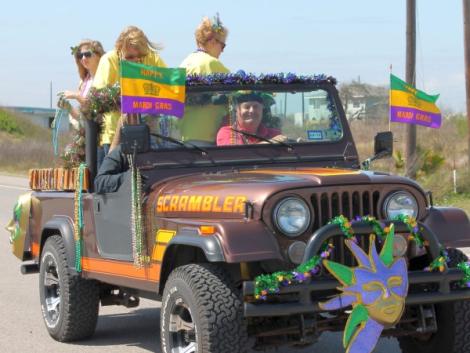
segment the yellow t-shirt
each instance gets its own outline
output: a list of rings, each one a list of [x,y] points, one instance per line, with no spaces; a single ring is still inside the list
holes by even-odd
[[[92,87],[98,88],[102,88],[107,86],[111,86],[118,82],[120,78],[119,68],[120,60],[116,50],[112,50],[101,57],[93,82]],[[103,124],[99,140],[99,145],[107,144],[111,144],[112,141],[115,134],[117,122],[120,116],[120,112],[110,112],[103,115]],[[146,65],[162,67],[166,67],[165,63],[156,52],[150,50],[148,54],[143,58],[142,63]]]
[[[206,53],[201,51],[197,51],[187,56],[183,61],[180,66],[181,68],[185,68],[188,75],[195,74],[202,75],[206,75],[214,73],[230,73],[229,69],[224,66],[220,60]]]
[[[180,130],[182,139],[186,141],[191,140],[205,141],[211,143],[215,142],[216,135],[221,123],[222,119],[228,112],[227,106],[217,105],[207,105],[203,106],[186,106],[185,110],[185,114],[180,124]],[[202,75],[206,75],[214,73],[230,73],[229,69],[224,66],[218,59],[202,51],[192,53],[182,61],[180,67],[185,68],[188,75],[195,74]]]

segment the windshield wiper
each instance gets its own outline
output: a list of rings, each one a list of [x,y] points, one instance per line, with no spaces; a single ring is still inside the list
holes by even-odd
[[[186,148],[191,149],[191,148],[199,151],[204,155],[208,155],[208,151],[192,143],[188,142],[184,142],[174,138],[156,133],[150,133],[150,135],[154,136],[163,140],[168,141]]]
[[[292,150],[294,149],[293,145],[290,144],[282,141],[276,141],[278,140],[273,141],[270,139],[254,134],[250,133],[231,127],[232,130],[243,135],[259,139],[260,140],[266,142],[270,144],[278,144],[282,145],[286,147],[290,150]]]

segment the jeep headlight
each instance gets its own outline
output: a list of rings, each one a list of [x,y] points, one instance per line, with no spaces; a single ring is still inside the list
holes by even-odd
[[[310,223],[311,215],[308,205],[301,199],[294,197],[289,197],[280,201],[276,206],[273,213],[274,222],[279,229],[281,231],[289,237],[296,237],[306,231]]]
[[[393,219],[397,216],[401,214],[416,218],[418,214],[418,207],[416,199],[408,192],[404,191],[399,191],[391,194],[386,198],[384,204],[383,209],[384,213],[388,219]]]

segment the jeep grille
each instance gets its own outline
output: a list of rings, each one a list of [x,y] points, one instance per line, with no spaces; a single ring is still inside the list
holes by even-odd
[[[335,190],[318,193],[314,193],[311,198],[315,216],[314,231],[328,223],[333,218],[340,215],[343,215],[351,220],[358,216],[370,215],[380,219],[379,209],[380,192],[376,190],[371,190],[365,188],[361,190],[356,189],[352,191],[348,188],[335,188]],[[343,237],[340,236],[333,239],[334,250],[332,256],[332,260],[351,266],[355,265],[355,261],[350,253],[345,246]],[[367,251],[369,244],[368,237],[361,236],[359,239],[361,247]]]

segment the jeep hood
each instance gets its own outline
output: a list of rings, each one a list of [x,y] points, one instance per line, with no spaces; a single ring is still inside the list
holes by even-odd
[[[358,184],[364,185],[383,182],[412,185],[418,187],[415,183],[408,179],[387,174],[348,169],[320,168],[289,168],[274,169],[259,169],[201,174],[194,174],[168,179],[154,186],[156,193],[156,211],[163,213],[177,213],[186,212],[204,214],[210,213],[244,214],[245,205],[247,201],[261,206],[267,198],[278,192],[291,189],[324,186]]]

